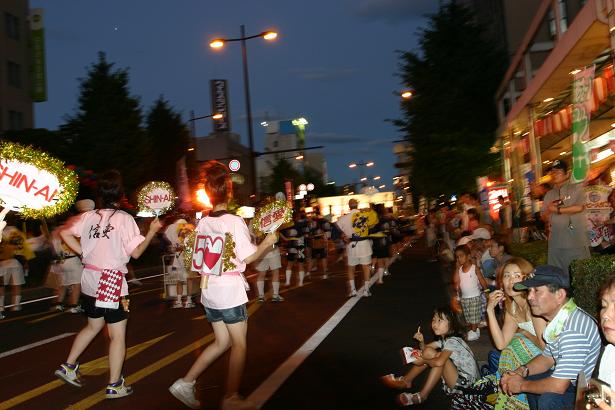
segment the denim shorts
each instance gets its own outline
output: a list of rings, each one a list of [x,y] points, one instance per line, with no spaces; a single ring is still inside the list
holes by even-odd
[[[233,324],[245,321],[247,321],[248,317],[247,313],[246,304],[226,309],[214,309],[205,307],[205,313],[207,320],[211,323],[215,322],[222,321],[226,324]]]

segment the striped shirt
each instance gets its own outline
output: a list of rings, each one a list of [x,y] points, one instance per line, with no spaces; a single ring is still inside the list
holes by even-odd
[[[579,373],[583,370],[588,381],[594,370],[601,348],[601,339],[596,321],[591,316],[581,309],[577,307],[570,315],[556,341],[552,343],[547,343],[543,355],[552,358],[555,362],[555,368],[551,376],[560,379],[568,379],[575,383]]]

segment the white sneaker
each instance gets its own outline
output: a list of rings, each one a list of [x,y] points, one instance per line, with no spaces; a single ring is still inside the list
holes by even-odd
[[[257,410],[258,408],[255,403],[242,399],[239,395],[235,394],[228,398],[224,399],[221,406],[221,410]]]
[[[189,383],[180,378],[181,379],[176,380],[173,385],[169,387],[169,391],[173,396],[179,400],[184,404],[190,408],[195,409],[200,409],[200,402],[196,399],[195,394],[195,382]]]
[[[82,387],[82,382],[80,378],[79,366],[78,362],[72,369],[66,362],[60,365],[59,370],[56,370],[54,374],[59,378],[65,382],[77,387]]]
[[[82,313],[85,311],[81,308],[82,307],[78,305],[76,306],[75,306],[70,309],[69,308],[69,312],[75,314]]]
[[[369,289],[365,289],[363,292],[362,296],[364,297],[368,297],[372,296],[371,291],[370,293]]]
[[[383,275],[385,276],[389,276],[390,274],[388,270],[389,269],[384,269]]]
[[[348,295],[349,299],[350,297],[354,297],[357,296],[357,292],[356,290],[352,290]]]
[[[105,397],[108,399],[116,399],[128,396],[132,394],[133,390],[131,386],[125,384],[125,380],[122,375],[120,379],[117,383],[107,385]]]
[[[181,308],[183,307],[181,299],[177,299],[173,305],[172,308]]]
[[[471,331],[473,330],[468,331],[466,339],[468,341],[475,341],[479,339],[480,335],[480,333],[478,329],[476,330],[478,331]]]
[[[188,298],[184,304],[184,308],[192,308],[197,307],[191,298],[189,300]]]

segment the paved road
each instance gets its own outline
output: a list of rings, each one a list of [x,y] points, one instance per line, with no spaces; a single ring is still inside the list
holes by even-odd
[[[67,354],[74,336],[85,323],[85,318],[75,314],[35,311],[42,308],[31,306],[22,315],[0,321],[0,408],[35,409],[96,408],[174,409],[183,407],[167,391],[168,386],[185,372],[203,347],[212,340],[211,328],[204,318],[201,309],[170,309],[161,298],[161,281],[150,280],[142,287],[133,289],[131,295],[131,314],[127,336],[128,355],[123,373],[136,390],[131,397],[115,401],[104,401],[102,391],[107,381],[106,338],[99,336],[81,358],[82,369],[88,383],[80,389],[65,385],[53,378],[53,372]],[[403,370],[398,351],[409,339],[418,324],[428,330],[433,306],[447,302],[445,282],[437,264],[421,262],[424,253],[412,249],[391,269],[392,273],[383,286],[374,286],[373,297],[350,300],[357,303],[316,349],[264,405],[265,409],[384,409],[395,407],[395,393],[380,384],[378,376],[391,372],[398,373]],[[332,271],[338,273],[323,281],[318,275],[301,288],[293,287],[282,291],[287,301],[279,304],[251,302],[249,306],[248,362],[241,390],[242,395],[255,397],[270,385],[271,375],[288,360],[297,362],[293,354],[325,323],[348,302],[343,266],[333,265]],[[220,360],[198,380],[197,391],[205,409],[217,409],[223,393],[226,360]],[[438,389],[424,408],[447,408],[446,400]],[[29,349],[19,352],[15,351],[25,346]],[[34,348],[30,344],[43,342]]]

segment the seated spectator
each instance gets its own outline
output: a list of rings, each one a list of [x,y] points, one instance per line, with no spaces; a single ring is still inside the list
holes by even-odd
[[[611,276],[601,287],[599,294],[601,300],[600,323],[603,334],[608,343],[604,351],[600,360],[598,375],[599,380],[608,383],[611,387],[607,392],[610,398],[611,402],[610,406],[601,401],[597,403],[601,409],[610,410],[615,410],[615,276]]]
[[[491,264],[487,263],[483,263],[483,274],[487,280],[491,280],[493,284],[497,278],[501,273],[505,265],[512,257],[508,249],[508,244],[505,237],[500,235],[495,237],[491,241],[488,252],[493,259],[490,260]]]
[[[504,266],[497,282],[500,289],[491,292],[487,307],[488,323],[494,346],[501,351],[497,372],[482,379],[478,383],[484,390],[488,385],[490,390],[486,394],[497,393],[500,376],[521,366],[526,364],[533,358],[541,353],[544,346],[542,336],[546,323],[544,319],[532,315],[525,292],[513,290],[514,284],[526,279],[533,271],[532,265],[523,258],[511,258]],[[525,393],[509,396],[500,391],[497,395],[495,409],[528,409],[529,405]],[[504,318],[502,328],[498,322],[495,311],[496,305],[504,303]]]
[[[465,409],[482,408],[480,403],[467,400],[462,390],[472,385],[477,378],[479,373],[475,358],[471,350],[462,338],[463,329],[459,321],[449,307],[435,309],[431,326],[437,340],[425,345],[424,337],[419,328],[414,337],[419,343],[420,355],[412,364],[412,368],[405,376],[397,377],[391,374],[382,377],[383,382],[390,387],[400,389],[410,389],[415,378],[424,371],[429,369],[429,374],[424,385],[417,393],[403,393],[398,396],[399,403],[404,406],[415,405],[426,401],[439,379],[442,379],[442,386],[445,393],[454,400],[451,409]],[[473,404],[480,407],[472,407]]]
[[[597,324],[591,316],[577,306],[569,294],[570,283],[568,272],[552,265],[541,265],[534,270],[533,275],[514,285],[514,290],[528,290],[527,298],[533,315],[543,317],[549,322],[543,333],[543,338],[546,344],[543,354],[536,356],[529,362],[502,376],[500,384],[504,393],[511,395],[522,393],[527,393],[530,409],[572,409],[574,405],[577,375],[582,371],[588,380],[594,370],[601,346],[601,342]]]

